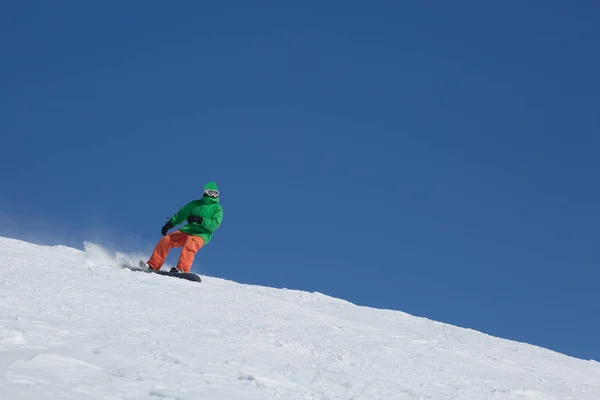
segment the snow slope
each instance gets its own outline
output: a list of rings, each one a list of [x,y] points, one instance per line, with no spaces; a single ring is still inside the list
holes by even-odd
[[[405,399],[600,400],[600,364],[570,357],[530,345],[509,341],[398,312],[361,307],[322,294],[245,285],[206,276],[200,284],[178,279],[117,268],[115,259],[92,244],[83,251],[70,248],[41,246],[0,237],[0,399],[261,399],[319,399],[328,400]]]

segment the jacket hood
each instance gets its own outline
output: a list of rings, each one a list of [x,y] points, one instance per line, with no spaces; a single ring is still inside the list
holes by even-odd
[[[204,190],[219,190],[217,185],[216,182],[208,182],[210,183],[206,183],[204,187]]]
[[[219,197],[215,198],[209,196],[203,193],[202,200],[205,203],[213,203],[211,204],[219,203]],[[216,182],[209,182],[204,185],[204,191],[209,190],[219,190],[217,185]]]

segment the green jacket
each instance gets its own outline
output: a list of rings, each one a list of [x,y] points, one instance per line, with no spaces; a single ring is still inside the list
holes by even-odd
[[[219,202],[219,198],[214,198],[204,195],[201,199],[192,201],[181,208],[169,221],[174,227],[187,220],[190,215],[200,216],[204,219],[201,224],[195,223],[187,224],[180,229],[181,231],[195,236],[199,236],[203,238],[206,245],[211,239],[215,230],[220,226],[223,216],[223,209]]]

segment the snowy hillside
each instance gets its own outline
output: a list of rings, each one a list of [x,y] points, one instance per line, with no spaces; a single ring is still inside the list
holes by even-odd
[[[533,346],[512,342],[397,312],[360,307],[322,294],[250,286],[205,276],[200,284],[174,278],[121,269],[95,245],[84,251],[63,247],[44,247],[0,237],[0,399],[199,399],[212,400],[261,399],[318,399],[329,400],[405,399],[600,400],[600,363],[576,359]]]

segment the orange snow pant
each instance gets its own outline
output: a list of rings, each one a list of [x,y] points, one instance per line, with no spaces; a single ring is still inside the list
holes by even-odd
[[[150,267],[157,270],[162,266],[168,254],[169,250],[176,247],[183,247],[180,254],[179,260],[176,267],[183,272],[189,272],[193,263],[196,252],[204,245],[204,241],[202,237],[190,235],[178,230],[163,237],[156,246],[151,257],[148,261]]]

